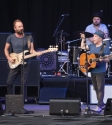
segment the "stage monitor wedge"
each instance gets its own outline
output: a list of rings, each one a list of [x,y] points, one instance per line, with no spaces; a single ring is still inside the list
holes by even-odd
[[[63,115],[61,116],[66,115],[80,115],[81,111],[81,103],[80,99],[63,99],[59,98],[61,99],[50,99],[50,110],[49,114],[52,115]]]
[[[4,115],[4,111],[1,103],[0,101],[0,116],[3,115]]]
[[[104,111],[104,115],[112,115],[112,98],[108,98],[106,104]]]

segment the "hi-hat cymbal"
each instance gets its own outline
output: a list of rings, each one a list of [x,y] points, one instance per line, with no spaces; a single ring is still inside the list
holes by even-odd
[[[81,33],[85,34],[85,38],[88,38],[93,37],[93,34],[88,32],[82,31],[77,31],[73,33],[74,36],[80,38],[81,35],[79,34]]]
[[[61,34],[66,36],[70,36],[70,34],[66,32],[62,31],[57,31],[58,34]]]

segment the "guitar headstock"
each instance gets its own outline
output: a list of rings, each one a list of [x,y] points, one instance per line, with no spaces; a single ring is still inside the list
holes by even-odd
[[[56,45],[57,46],[50,45],[48,49],[48,51],[57,51],[58,50],[58,46]]]

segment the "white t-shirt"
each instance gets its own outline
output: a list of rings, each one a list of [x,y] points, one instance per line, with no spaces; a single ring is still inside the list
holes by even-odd
[[[89,25],[88,25],[85,30],[85,32],[89,32],[93,34],[97,31],[96,30],[93,24]],[[105,33],[109,33],[109,32],[106,25],[104,24],[100,24],[99,30],[100,30]],[[87,37],[86,40],[86,44],[88,45],[92,43]]]

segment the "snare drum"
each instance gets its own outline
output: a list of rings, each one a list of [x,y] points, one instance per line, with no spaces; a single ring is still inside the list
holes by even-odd
[[[70,48],[69,55],[69,59],[72,64],[78,64],[78,59],[77,58],[79,57],[80,53],[80,48],[77,46],[71,46]]]

